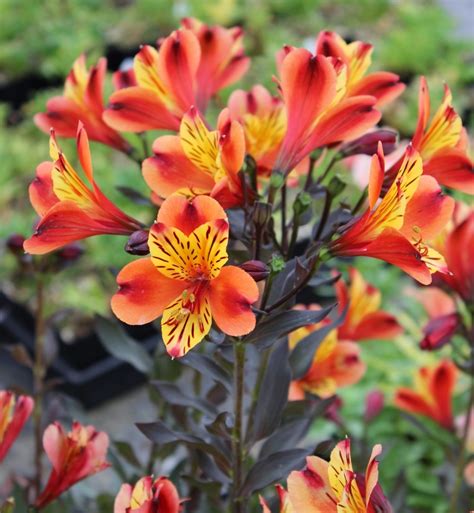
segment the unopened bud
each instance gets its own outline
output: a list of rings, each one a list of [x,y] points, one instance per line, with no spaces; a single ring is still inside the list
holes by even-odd
[[[270,186],[275,189],[279,189],[283,184],[285,179],[284,175],[280,172],[273,172],[270,178]]]
[[[337,425],[342,425],[342,420],[340,415],[340,411],[343,405],[343,401],[340,397],[336,395],[335,399],[329,405],[324,413],[324,417]]]
[[[364,418],[366,422],[370,422],[374,418],[379,415],[384,405],[384,396],[382,392],[378,390],[373,390],[368,393],[365,400],[365,411]]]
[[[275,254],[273,254],[271,258],[269,266],[272,274],[277,274],[283,270],[285,266],[285,262],[282,256]]]
[[[272,213],[272,205],[268,203],[260,202],[255,202],[254,206],[253,217],[253,221],[255,225],[261,229],[265,227],[271,217]]]
[[[336,197],[345,189],[346,185],[338,176],[335,176],[331,178],[330,182],[327,187],[327,189],[329,193],[333,199]]]
[[[309,207],[311,203],[311,195],[305,191],[301,191],[297,196],[293,205],[293,210],[296,217],[301,216]]]
[[[70,244],[65,246],[57,252],[58,257],[62,260],[68,262],[72,262],[80,258],[84,251],[80,245],[76,244]]]
[[[421,349],[430,351],[439,349],[448,343],[454,335],[458,329],[459,323],[459,318],[457,312],[435,317],[427,323],[423,330],[424,337],[423,338],[419,345]]]
[[[13,234],[7,239],[6,244],[7,248],[16,256],[20,256],[24,254],[23,243],[24,245],[25,239],[22,235],[18,234]]]
[[[270,268],[264,263],[258,260],[250,260],[240,265],[240,268],[246,272],[257,282],[264,280],[269,276],[270,272]]]
[[[148,236],[149,234],[147,230],[137,230],[131,234],[124,248],[127,253],[134,255],[146,255],[149,253],[148,240]]]
[[[381,142],[383,146],[384,154],[389,154],[395,150],[397,141],[397,133],[394,131],[386,129],[380,129],[366,134],[355,140],[345,144],[341,147],[340,151],[344,158],[345,157],[361,154],[369,155],[370,156],[377,153],[378,143]]]

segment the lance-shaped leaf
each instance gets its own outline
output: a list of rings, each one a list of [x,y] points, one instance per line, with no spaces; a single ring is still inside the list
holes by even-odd
[[[182,443],[193,449],[200,450],[211,455],[221,471],[225,472],[228,475],[230,471],[230,463],[226,455],[221,452],[214,443],[216,438],[209,435],[207,440],[191,434],[173,430],[160,421],[148,423],[137,423],[136,425],[141,432],[149,439],[156,444],[164,445],[172,443]]]
[[[201,398],[187,395],[175,384],[164,381],[153,381],[152,384],[158,391],[163,399],[170,404],[189,408],[193,408],[200,411],[206,415],[213,417],[218,413],[215,407],[209,402]]]
[[[125,331],[117,324],[103,317],[97,315],[95,322],[96,331],[102,343],[109,353],[118,359],[128,363],[141,372],[148,374],[152,371],[153,365],[153,361],[151,357],[143,347],[125,333]]]
[[[205,376],[209,377],[226,388],[229,392],[231,389],[231,378],[229,374],[209,356],[195,352],[190,352],[178,361],[188,366]]]
[[[289,448],[293,448],[303,439],[312,423],[312,419],[304,417],[304,418],[298,419],[279,427],[263,444],[259,453],[259,458],[264,458],[272,454]]]
[[[305,457],[311,453],[313,449],[294,449],[290,450],[286,450],[275,453],[255,463],[248,473],[241,489],[240,494],[244,497],[275,483],[286,477],[293,470],[303,468],[305,461]]]
[[[288,395],[291,378],[291,373],[288,361],[288,343],[286,339],[281,339],[275,345],[272,350],[267,364],[262,382],[260,387],[255,410],[255,416],[251,421],[251,427],[247,435],[247,440],[257,441],[271,434],[280,424],[282,411],[288,400]]]
[[[321,328],[312,332],[296,344],[296,345],[290,355],[290,365],[293,373],[292,378],[295,379],[301,379],[309,370],[313,361],[316,351],[324,339],[332,330],[336,328],[342,323],[346,313],[347,307],[337,319],[327,324]],[[324,310],[329,311],[336,305],[334,305]]]
[[[255,344],[258,349],[263,349],[273,344],[276,340],[301,327],[322,321],[330,312],[335,305],[319,310],[290,310],[282,312],[278,312],[267,316],[246,339],[246,342]]]

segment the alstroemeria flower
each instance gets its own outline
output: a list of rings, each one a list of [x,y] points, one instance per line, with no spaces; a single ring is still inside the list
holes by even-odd
[[[293,508],[291,504],[288,492],[280,485],[275,485],[276,490],[278,494],[279,500],[280,509],[280,513],[297,513]],[[272,513],[267,503],[261,495],[259,498],[260,505],[262,506],[262,513]]]
[[[183,21],[184,28],[175,31],[169,36],[160,41],[158,50],[148,45],[143,46],[134,58],[134,74],[137,85],[116,91],[111,97],[104,118],[109,125],[118,130],[136,132],[155,129],[179,130],[181,119],[193,104],[203,113],[210,97],[222,88],[238,80],[248,67],[249,61],[243,54],[240,28],[226,29],[219,27],[208,27],[191,18]]]
[[[474,303],[474,263],[472,257],[474,253],[474,212],[471,210],[463,220],[456,222],[444,237],[441,243],[438,240],[438,247],[445,258],[451,274],[447,275],[440,275],[440,278],[468,304]]]
[[[32,398],[28,396],[23,396],[15,397],[15,393],[8,391],[0,391],[0,463],[4,459],[12,445],[22,430],[32,411],[34,406],[34,402]]]
[[[293,513],[392,513],[392,509],[386,498],[378,482],[378,463],[376,459],[382,451],[382,445],[374,445],[366,470],[365,475],[354,472],[352,464],[350,448],[350,440],[347,439],[338,443],[331,453],[329,462],[314,456],[307,457],[307,467],[301,471],[293,471],[288,478],[288,493]]]
[[[82,122],[92,140],[97,141],[127,153],[131,152],[131,146],[121,135],[103,121],[102,117],[104,110],[103,93],[107,62],[105,58],[101,58],[95,66],[87,69],[85,55],[81,55],[75,62],[66,79],[63,96],[56,96],[47,101],[46,113],[35,114],[34,120],[37,126],[48,134],[53,127],[58,136],[72,138],[76,136],[78,123]]]
[[[230,120],[228,109],[224,109],[219,116],[216,130],[209,130],[196,110],[192,108],[183,117],[178,136],[167,135],[157,138],[153,145],[154,156],[143,161],[142,168],[144,179],[156,196],[165,198],[177,192],[189,197],[205,194],[216,198],[225,209],[242,203],[241,181],[238,174],[243,164],[245,155],[245,143],[243,131],[239,122]]]
[[[338,302],[338,309],[341,314],[349,304],[343,324],[338,328],[338,339],[356,341],[360,340],[381,339],[390,339],[400,334],[403,330],[395,317],[387,312],[380,310],[381,302],[381,292],[375,287],[365,281],[359,271],[351,267],[349,271],[350,284],[348,288],[342,278],[336,282],[335,289]]]
[[[423,305],[429,317],[429,321],[423,328],[423,332],[424,336],[420,343],[420,348],[426,350],[432,350],[440,348],[449,342],[457,330],[459,325],[459,316],[458,316],[455,302],[448,294],[441,289],[433,286],[415,292],[416,296]]]
[[[365,372],[366,366],[360,359],[360,348],[356,343],[347,341],[339,341],[336,328],[329,333],[316,350],[312,364],[305,376],[291,383],[290,392],[290,400],[296,400],[304,398],[305,392],[311,393],[323,398],[329,397],[335,394],[339,388],[354,384],[360,380]],[[324,321],[297,329],[289,335],[290,348],[294,348],[301,340],[317,329],[321,328],[330,321],[325,319]],[[297,305],[297,309],[320,309],[319,305],[314,304],[307,307]]]
[[[268,175],[272,169],[286,131],[286,115],[282,99],[271,95],[267,89],[260,85],[254,85],[249,92],[238,90],[234,91],[229,98],[228,105],[232,118],[240,121],[244,130],[246,146],[246,152],[256,161],[259,174]]]
[[[44,449],[52,465],[51,474],[45,488],[36,501],[35,507],[40,509],[45,507],[76,483],[111,466],[105,459],[109,444],[108,435],[104,432],[97,432],[93,426],[82,426],[79,422],[74,423],[70,432],[66,433],[60,423],[56,422],[47,427],[44,433],[43,440]]]
[[[117,277],[119,290],[112,299],[112,308],[117,317],[128,324],[142,324],[150,322],[161,316],[161,335],[171,357],[181,357],[202,340],[210,330],[213,318],[220,330],[231,336],[245,335],[254,329],[256,320],[251,306],[258,298],[258,289],[254,280],[243,270],[234,266],[224,266],[228,259],[227,250],[229,227],[226,214],[218,202],[208,196],[198,196],[191,200],[175,194],[163,202],[156,221],[150,231],[148,243],[152,257],[135,261],[124,267]]]
[[[347,66],[347,77],[346,92],[347,96],[366,95],[374,96],[376,98],[378,107],[384,105],[392,101],[404,91],[405,85],[401,83],[398,75],[388,72],[375,72],[367,74],[368,69],[371,64],[371,55],[374,47],[368,43],[360,41],[354,41],[350,43],[346,43],[336,32],[324,31],[318,35],[316,42],[316,54],[324,55],[330,57],[341,60]]]
[[[133,487],[129,484],[122,485],[114,503],[114,513],[179,513],[180,509],[180,501],[177,489],[171,481],[164,477],[159,477],[155,479],[151,476],[140,478]]]
[[[394,400],[395,405],[399,408],[408,412],[422,415],[431,418],[447,429],[453,429],[452,399],[456,383],[457,375],[457,368],[450,360],[443,360],[437,365],[430,367],[423,367],[418,370],[415,379],[415,388],[401,388],[397,389]]]
[[[197,88],[196,93],[196,105],[202,113],[206,110],[209,100],[220,90],[238,81],[247,71],[250,65],[250,58],[244,55],[243,40],[243,31],[241,27],[226,28],[218,25],[213,26],[207,25],[194,18],[184,18],[181,23],[183,27],[193,32],[198,39],[201,51],[201,56],[196,75]]]
[[[462,120],[452,106],[452,97],[449,87],[445,84],[444,96],[442,101],[429,124],[430,110],[430,100],[428,86],[425,77],[420,78],[418,123],[411,144],[420,154],[423,161],[423,170],[424,174],[433,176],[442,185],[470,194],[474,194],[474,170],[468,151],[468,141],[466,132],[462,125]],[[397,164],[388,171],[384,186],[390,185],[397,168]]]
[[[274,167],[285,174],[291,170],[306,156],[316,148],[355,139],[372,127],[379,121],[381,114],[375,109],[376,97],[366,95],[346,96],[347,78],[346,66],[340,61],[320,55],[314,55],[304,48],[286,48],[286,54],[281,61],[279,86],[287,114],[287,130]]]
[[[32,254],[42,254],[50,252],[72,242],[96,235],[105,234],[128,235],[141,228],[141,223],[127,215],[112,203],[100,190],[94,179],[87,133],[83,125],[79,123],[77,130],[77,151],[87,182],[78,175],[58,146],[54,131],[51,131],[50,144],[50,155],[53,162],[44,162],[38,166],[36,179],[31,183],[29,190],[31,204],[41,218],[33,235],[23,243],[25,251]]]
[[[442,255],[423,242],[430,239],[443,228],[450,218],[454,205],[453,199],[443,195],[434,177],[422,176],[422,163],[420,155],[409,145],[395,180],[382,200],[378,202],[384,177],[385,164],[382,146],[380,144],[378,153],[372,157],[368,190],[369,206],[365,213],[349,224],[340,237],[330,244],[330,250],[334,256],[366,256],[384,260],[398,267],[423,284],[429,284],[432,280],[431,274],[435,272],[448,272]]]

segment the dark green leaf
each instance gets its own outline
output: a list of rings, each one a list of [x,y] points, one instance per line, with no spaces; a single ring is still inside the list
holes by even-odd
[[[231,378],[229,374],[209,356],[195,352],[191,352],[179,360],[180,362],[192,368],[202,374],[209,377],[218,383],[222,384],[229,392],[231,389]]]
[[[149,198],[145,196],[140,192],[133,188],[128,186],[116,186],[117,190],[134,203],[138,205],[145,205],[149,206],[153,205]]]
[[[217,413],[215,407],[210,403],[201,398],[193,396],[189,396],[182,392],[180,388],[175,384],[164,381],[153,381],[151,385],[155,386],[165,401],[169,403],[169,404],[193,408],[203,412],[205,414],[214,417]]]
[[[123,441],[114,441],[114,445],[118,452],[120,456],[126,460],[130,464],[138,468],[141,468],[141,464],[136,455],[133,448],[130,443]]]
[[[293,470],[303,468],[305,461],[305,457],[311,453],[312,449],[292,449],[274,453],[267,457],[255,463],[249,472],[242,486],[241,493],[244,497],[253,493],[277,482],[286,477]]]
[[[134,340],[126,334],[122,328],[118,324],[100,316],[96,316],[95,323],[96,330],[101,342],[110,354],[120,360],[127,362],[138,370],[146,374],[152,372],[153,363],[152,359],[145,349]]]
[[[268,456],[276,452],[290,448],[294,448],[304,437],[308,431],[312,422],[312,418],[302,418],[281,426],[268,438],[262,446],[259,455],[260,459]]]
[[[260,388],[255,411],[255,416],[251,421],[251,429],[249,433],[248,439],[254,441],[259,440],[271,434],[280,424],[282,411],[286,404],[288,399],[288,394],[291,377],[291,373],[288,361],[288,343],[285,338],[275,344],[271,352]]]

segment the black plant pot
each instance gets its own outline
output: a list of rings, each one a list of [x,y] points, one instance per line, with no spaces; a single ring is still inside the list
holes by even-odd
[[[145,376],[130,365],[119,360],[107,353],[96,334],[92,333],[77,339],[72,343],[64,343],[57,332],[53,334],[57,339],[59,348],[58,355],[49,369],[48,378],[54,378],[59,380],[58,389],[80,401],[85,408],[92,408],[145,382]],[[31,356],[34,352],[34,318],[28,310],[0,292],[0,345],[11,344],[22,344]],[[158,343],[159,337],[155,328],[150,324],[138,327],[123,326],[129,335],[142,345],[147,351],[152,352]]]

